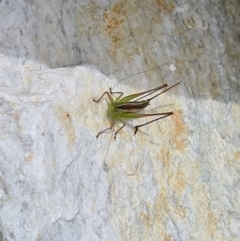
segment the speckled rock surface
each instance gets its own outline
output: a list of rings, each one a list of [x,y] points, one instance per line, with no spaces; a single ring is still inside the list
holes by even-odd
[[[228,1],[151,1],[57,1],[12,2],[1,0],[0,5],[1,20],[0,25],[0,240],[55,240],[87,240],[238,240],[240,235],[240,129],[240,56],[239,3]],[[96,140],[96,134],[110,125],[106,115],[106,99],[97,104],[92,101],[123,78],[165,63],[173,64],[172,69],[167,65],[129,78],[119,83],[113,90],[130,94],[150,89],[165,83],[172,85],[182,80],[183,83],[153,100],[148,108],[149,113],[173,111],[173,116],[141,128],[133,137],[134,126],[147,120],[132,120],[113,141],[113,132],[103,134]]]

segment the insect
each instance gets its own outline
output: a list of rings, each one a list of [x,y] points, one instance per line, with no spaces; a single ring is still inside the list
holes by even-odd
[[[153,116],[160,116],[155,119],[140,125],[135,126],[134,136],[136,134],[139,128],[159,120],[167,117],[173,115],[173,112],[156,113],[152,114],[138,113],[147,107],[150,103],[150,101],[172,88],[181,83],[182,82],[178,82],[178,83],[168,88],[167,87],[167,83],[162,85],[146,91],[133,94],[123,97],[123,92],[113,92],[111,88],[103,93],[101,97],[97,100],[93,99],[93,101],[97,103],[106,95],[107,95],[109,101],[108,104],[107,114],[111,117],[111,123],[109,127],[98,133],[96,137],[98,138],[101,134],[108,130],[112,129],[116,121],[120,121],[123,125],[115,132],[114,137],[115,141],[118,133],[124,128],[125,124],[125,120]],[[143,99],[152,94],[159,91],[161,92],[148,99]],[[120,95],[114,99],[112,95]],[[163,88],[167,88],[167,89],[161,91]]]
[[[169,116],[173,114],[173,112],[158,113],[150,114],[139,113],[143,110],[149,105],[151,101],[160,95],[169,90],[182,82],[180,82],[168,88],[167,87],[167,83],[149,90],[129,95],[125,96],[123,92],[116,92],[111,88],[103,93],[98,99],[93,99],[94,102],[99,103],[103,98],[107,96],[108,103],[107,112],[110,118],[110,127],[107,128],[98,133],[96,137],[98,137],[105,132],[112,129],[117,121],[121,122],[122,126],[114,133],[112,131],[111,137],[108,144],[103,161],[103,163],[97,176],[94,185],[96,191],[95,194],[95,203],[99,195],[98,194],[100,189],[99,184],[101,174],[104,169],[104,166],[109,167],[106,161],[111,142],[113,135],[115,140],[117,135],[124,127],[125,123],[128,119],[132,119],[153,116],[157,116],[157,118],[141,125],[135,126],[134,136],[137,133],[138,129],[142,127],[151,123]],[[109,188],[108,194],[112,195]],[[142,73],[147,71],[143,71]]]

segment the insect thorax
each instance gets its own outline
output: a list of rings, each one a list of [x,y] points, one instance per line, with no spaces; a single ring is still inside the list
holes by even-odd
[[[109,102],[108,104],[108,108],[107,111],[108,115],[113,116],[113,115],[115,111],[115,106],[113,102]]]

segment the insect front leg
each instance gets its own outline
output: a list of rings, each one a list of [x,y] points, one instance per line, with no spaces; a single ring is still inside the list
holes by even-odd
[[[113,119],[112,118],[110,127],[105,129],[97,134],[96,138],[98,138],[100,134],[104,133],[105,131],[110,130],[113,128],[115,121],[115,119]],[[115,138],[115,137],[114,136],[114,138]]]
[[[144,117],[151,116],[160,115],[162,116],[158,118],[148,122],[141,125],[135,126],[134,136],[136,134],[139,128],[149,124],[156,121],[167,117],[174,114],[172,113],[174,112],[167,112],[165,113],[148,114],[143,114],[143,115],[142,117],[146,116]]]
[[[118,120],[124,124],[115,132],[114,136],[114,140],[116,140],[116,136],[120,130],[124,128],[125,124],[126,123],[121,120],[119,118]]]
[[[107,91],[105,91],[100,98],[96,100],[93,98],[94,103],[95,102],[98,102],[102,99],[104,95],[107,95],[110,101],[114,101],[113,100],[109,92]]]
[[[119,95],[116,100],[119,100],[123,94],[123,92],[114,92],[113,93],[112,88],[109,89],[111,95],[118,94],[119,94]]]

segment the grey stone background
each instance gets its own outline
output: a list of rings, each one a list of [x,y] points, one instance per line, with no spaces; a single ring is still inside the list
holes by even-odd
[[[168,0],[126,1],[13,1],[1,0],[0,5],[0,217],[0,240],[175,240],[238,240],[240,235],[240,201],[239,197],[240,149],[240,79],[240,28],[239,1],[174,1]],[[134,126],[147,120],[133,120],[119,134],[114,142],[112,138],[112,132],[101,135],[97,141],[95,135],[110,124],[105,115],[106,101],[96,104],[92,101],[123,78],[166,63],[172,64],[176,70],[169,69],[168,65],[129,78],[116,85],[115,90],[130,94],[149,89],[164,83],[171,85],[180,81],[184,82],[153,101],[148,112],[174,111],[173,116],[142,128],[136,136],[132,135]]]

